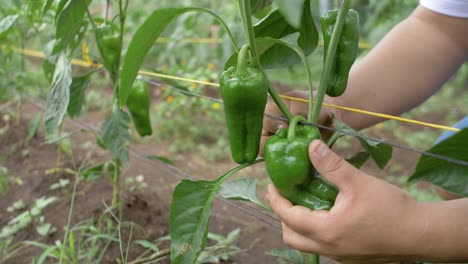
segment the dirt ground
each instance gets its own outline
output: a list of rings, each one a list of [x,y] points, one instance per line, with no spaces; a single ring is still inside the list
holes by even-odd
[[[63,228],[67,223],[74,180],[74,176],[65,172],[46,173],[49,169],[57,167],[57,149],[55,144],[44,144],[44,134],[43,129],[27,144],[25,143],[29,122],[41,110],[39,104],[29,102],[24,105],[22,120],[18,126],[11,125],[10,129],[0,137],[0,151],[5,157],[0,164],[7,168],[11,174],[21,179],[22,185],[12,186],[8,194],[0,198],[0,226],[4,226],[16,214],[8,213],[5,209],[16,201],[22,198],[27,206],[31,206],[36,198],[44,196],[57,196],[58,200],[46,208],[44,214],[46,221],[57,227],[57,231],[47,238],[39,237],[34,230],[27,229],[18,233],[15,237],[16,241],[32,240],[50,244],[63,239]],[[166,144],[141,143],[132,145],[130,162],[123,171],[123,177],[135,177],[142,174],[147,187],[130,192],[127,187],[123,193],[124,203],[123,220],[135,223],[141,227],[132,234],[134,239],[143,239],[152,240],[168,235],[168,217],[172,191],[181,178],[190,177],[197,179],[213,179],[234,166],[232,162],[228,160],[214,164],[207,161],[197,153],[182,153],[175,159],[175,166],[169,166],[159,161],[143,158],[144,155],[170,156]],[[232,258],[232,263],[277,263],[276,259],[264,253],[273,249],[286,247],[282,242],[279,222],[272,216],[244,203],[229,202],[216,198],[209,231],[225,235],[239,227],[241,231],[240,236],[236,243],[243,251]],[[64,126],[64,131],[70,132],[72,141],[94,146],[92,150],[84,150],[76,147],[72,158],[65,156],[60,168],[75,168],[86,160],[88,166],[108,158],[108,153],[95,147],[93,136],[82,129],[90,125],[98,127],[99,123],[103,118],[103,113],[92,113],[73,121],[67,120]],[[98,181],[80,181],[77,185],[77,193],[71,223],[73,225],[91,217],[99,217],[105,209],[104,204],[111,204],[112,186],[106,178]],[[42,252],[36,247],[27,247],[5,264],[22,263],[31,263],[31,258]],[[418,158],[414,154],[397,150],[391,162],[400,163],[402,168],[410,168]],[[250,175],[260,180],[265,179],[266,174],[262,165],[257,165],[245,171],[243,175]],[[115,259],[120,253],[118,246],[113,242],[103,263],[116,263]],[[50,190],[50,186],[61,179],[68,179],[72,182],[64,189]],[[379,176],[388,172],[377,169],[375,165],[366,164],[364,170]],[[141,254],[143,249],[131,247],[129,261]],[[340,152],[343,156],[350,155],[355,147]],[[390,136],[371,131],[375,137],[386,138]],[[260,185],[259,196],[263,197],[265,185]],[[323,257],[322,263],[336,263]],[[128,232],[122,236],[128,239]],[[167,259],[162,263],[169,263]],[[89,157],[84,157],[91,152]]]

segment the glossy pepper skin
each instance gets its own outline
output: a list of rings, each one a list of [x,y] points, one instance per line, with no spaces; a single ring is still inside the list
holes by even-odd
[[[246,49],[242,48],[239,57],[237,67],[231,67],[221,74],[220,85],[221,96],[223,100],[225,117],[227,125],[232,157],[237,164],[250,163],[254,161],[258,155],[263,121],[263,116],[267,100],[268,89],[265,77],[259,69],[246,65]]]
[[[97,45],[103,59],[103,63],[104,67],[108,70],[111,76],[117,76],[119,68],[121,51],[122,49],[121,43],[120,34],[116,28],[111,25],[107,24],[103,24],[95,28],[95,33]]]
[[[136,79],[134,83],[130,94],[127,101],[127,106],[131,115],[134,124],[138,133],[141,137],[153,134],[152,133],[152,129],[149,112],[150,108],[150,95],[148,89],[147,83],[141,80]]]
[[[359,33],[359,16],[356,10],[350,9],[346,15],[345,19],[332,65],[332,69],[329,81],[326,90],[326,94],[330,96],[335,97],[342,95],[346,88],[350,69],[354,62],[358,53]],[[331,38],[338,15],[338,10],[329,10],[320,20],[324,42],[324,50],[326,55],[331,39]]]
[[[306,119],[301,116],[295,116],[291,122],[289,128],[281,129],[273,136],[268,139],[264,147],[264,154],[267,171],[271,180],[280,193],[294,204],[304,206],[316,210],[328,210],[333,206],[337,193],[336,188],[317,175],[316,171],[310,161],[308,150],[310,143],[315,139],[320,139],[320,133],[317,128],[309,126],[297,126],[297,122]]]

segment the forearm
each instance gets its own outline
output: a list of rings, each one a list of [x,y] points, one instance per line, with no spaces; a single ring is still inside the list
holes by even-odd
[[[420,220],[419,226],[414,228],[420,232],[414,246],[418,248],[418,259],[433,262],[468,262],[468,225],[466,224],[468,217],[468,198],[454,200],[435,203],[421,203],[420,212],[417,216]]]
[[[331,98],[331,102],[340,105],[382,113],[394,115],[399,115],[420,104],[441,87],[457,70],[464,63],[466,56],[467,45],[465,37],[468,32],[466,28],[466,22],[460,19],[440,15],[419,7],[411,16],[397,26],[367,55],[353,66],[350,75],[347,90],[341,97]],[[381,119],[347,111],[336,110],[335,114],[342,120],[356,129],[361,129],[382,121]]]

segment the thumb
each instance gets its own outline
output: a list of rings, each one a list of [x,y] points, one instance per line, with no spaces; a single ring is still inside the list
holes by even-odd
[[[335,153],[324,143],[320,140],[314,140],[309,147],[309,155],[313,165],[320,174],[322,176],[330,182],[335,185],[341,190],[346,189],[347,186],[349,186],[355,174],[359,173],[361,172]]]

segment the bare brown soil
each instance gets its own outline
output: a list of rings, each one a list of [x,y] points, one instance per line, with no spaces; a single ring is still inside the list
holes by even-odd
[[[71,138],[75,145],[73,157],[64,156],[61,163],[57,167],[57,146],[52,144],[44,144],[44,132],[41,128],[38,135],[26,145],[25,139],[27,135],[29,120],[41,110],[35,103],[25,103],[22,119],[18,126],[11,123],[10,129],[0,137],[0,152],[4,157],[0,164],[7,168],[11,174],[21,179],[24,184],[11,186],[9,192],[0,199],[0,227],[4,227],[15,215],[4,210],[20,198],[30,207],[36,198],[47,196],[57,196],[58,200],[46,208],[44,215],[47,222],[57,227],[57,231],[47,238],[41,237],[35,232],[33,227],[21,231],[15,237],[15,241],[31,240],[52,244],[57,240],[62,240],[70,209],[71,196],[75,176],[65,172],[47,173],[51,168],[76,168],[82,165],[89,166],[109,158],[107,152],[95,147],[93,136],[83,130],[83,124],[97,126],[103,118],[105,113],[96,112],[88,114],[75,121],[67,120],[64,127],[65,131],[72,133]],[[173,189],[181,179],[188,176],[197,179],[214,179],[235,165],[229,160],[212,164],[195,152],[177,154],[173,159],[176,165],[172,167],[160,162],[143,158],[144,155],[172,156],[168,151],[167,144],[141,143],[132,144],[131,162],[125,166],[122,183],[126,177],[143,176],[147,187],[130,192],[127,185],[122,184],[124,192],[123,222],[136,224],[139,228],[131,229],[123,228],[122,241],[132,240],[141,239],[154,240],[168,234],[168,224],[169,208]],[[241,228],[241,234],[237,244],[243,251],[232,258],[232,263],[276,263],[276,259],[264,253],[273,249],[285,247],[282,241],[279,222],[270,216],[242,203],[230,203],[216,198],[209,231],[225,235],[237,228]],[[112,187],[108,178],[95,181],[80,181],[77,185],[77,193],[71,220],[71,226],[84,220],[101,216],[111,202]],[[398,173],[408,176],[418,157],[413,153],[396,149],[391,163],[400,164]],[[5,263],[30,263],[32,258],[41,253],[40,249],[33,247],[26,247]],[[262,165],[247,169],[242,175],[258,178],[260,182],[267,177]],[[104,263],[115,263],[120,254],[118,243],[112,243],[105,257]],[[364,167],[365,171],[377,176],[384,176],[389,173],[368,162]],[[50,190],[50,186],[61,179],[68,179],[72,182],[64,189]],[[368,134],[380,138],[392,139],[392,135],[377,129],[370,130]],[[347,157],[358,151],[358,145],[354,143],[352,147],[338,150],[342,156]],[[129,251],[129,261],[134,259],[144,250],[133,245]],[[259,195],[263,197],[265,184],[260,186]],[[322,263],[335,263],[329,259],[323,258]],[[92,145],[91,149],[84,149],[85,144]],[[163,244],[164,249],[168,248],[169,244]],[[170,263],[167,259],[161,263]]]

